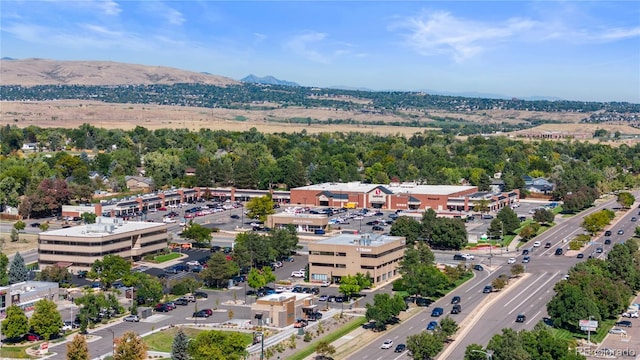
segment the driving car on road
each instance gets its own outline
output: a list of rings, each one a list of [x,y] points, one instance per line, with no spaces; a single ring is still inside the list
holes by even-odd
[[[461,300],[460,296],[454,296],[451,301],[451,304],[459,304]]]
[[[136,315],[130,315],[123,318],[123,321],[128,322],[139,322],[140,320],[140,318]]]
[[[581,259],[584,258],[584,254],[580,253],[577,255],[577,258]]]
[[[389,339],[386,339],[381,346],[381,349],[390,349],[393,345],[393,340]]]
[[[545,245],[545,248],[551,248],[552,245],[551,242],[547,242]]]
[[[516,262],[516,258],[512,257],[508,259],[507,263],[510,264],[514,264]]]
[[[522,259],[522,263],[529,263],[530,261],[530,256],[524,256]]]
[[[406,349],[406,345],[402,343],[397,345],[394,351],[396,353],[400,353],[405,351]]]
[[[555,255],[562,255],[563,253],[563,249],[561,248],[557,248],[555,251]]]
[[[624,230],[623,229],[619,229],[621,230],[618,230],[617,234],[619,235],[623,235],[624,234]]]
[[[480,265],[474,265],[473,269],[477,271],[482,271],[484,270],[482,266]]]
[[[493,287],[490,285],[486,285],[483,289],[483,293],[491,293],[493,291]]]
[[[605,239],[604,242],[605,245],[610,245],[611,243],[611,239]]]
[[[440,307],[435,307],[437,308],[434,308],[431,314],[432,317],[438,317],[444,314],[444,309]]]
[[[526,316],[523,314],[518,314],[516,318],[515,322],[520,323],[524,323],[526,320]]]
[[[436,329],[438,324],[437,321],[433,321],[429,322],[426,328],[427,331],[432,331]]]
[[[541,242],[539,241],[535,241],[533,245],[535,247],[539,247],[541,246]]]

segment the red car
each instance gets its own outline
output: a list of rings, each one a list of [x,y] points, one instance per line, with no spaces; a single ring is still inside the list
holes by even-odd
[[[37,334],[33,333],[29,333],[24,336],[27,341],[40,341],[45,339],[41,336]]]
[[[165,207],[161,207],[156,210],[160,211],[167,211],[167,208]]]
[[[207,316],[212,316],[213,312],[213,310],[211,309],[203,309],[201,311],[205,312],[205,313],[209,315]]]

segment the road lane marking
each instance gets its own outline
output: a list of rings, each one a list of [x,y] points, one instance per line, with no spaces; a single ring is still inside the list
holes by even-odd
[[[527,301],[533,296],[534,296],[536,292],[532,292],[531,294],[511,310],[508,314],[509,315],[510,315],[517,310],[518,306],[519,307]],[[545,281],[542,285],[538,287],[538,289],[542,288],[544,286],[552,280],[558,275],[560,274],[560,272],[556,272]]]
[[[538,311],[534,316],[530,318],[530,320],[525,324],[529,325],[541,312],[542,311]]]
[[[516,295],[508,302],[503,306],[506,307],[512,302],[520,295],[527,290],[532,286],[539,280],[543,278],[543,275],[547,274],[547,272],[545,272],[535,280],[529,284],[526,288],[521,291]]]

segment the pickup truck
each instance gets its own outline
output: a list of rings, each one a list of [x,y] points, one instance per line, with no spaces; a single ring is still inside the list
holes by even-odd
[[[291,277],[304,278],[305,276],[305,272],[301,271],[294,271],[291,273]]]
[[[190,302],[196,302],[196,297],[193,295],[185,295],[181,297],[189,301]]]

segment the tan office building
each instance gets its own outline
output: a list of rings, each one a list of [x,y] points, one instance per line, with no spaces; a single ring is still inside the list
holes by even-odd
[[[296,214],[284,212],[280,213],[274,214],[267,216],[267,226],[273,229],[277,229],[285,227],[288,225],[294,225],[298,232],[308,232],[312,233],[318,230],[327,230],[329,218],[325,215],[309,214]]]
[[[280,327],[284,327],[293,324],[299,318],[305,318],[305,312],[308,310],[315,310],[316,306],[313,303],[314,295],[303,293],[288,293],[272,294],[259,298],[251,307],[252,318],[260,320],[255,322],[256,325],[261,325],[260,321],[265,325]]]
[[[38,255],[41,268],[58,264],[63,264],[73,272],[81,270],[89,270],[94,261],[102,259],[106,255],[110,254],[120,256],[126,259],[139,260],[146,254],[155,253],[166,247],[168,238],[166,224],[147,222],[138,222],[124,221],[118,218],[97,217],[95,223],[39,233]]]
[[[328,280],[337,284],[342,276],[369,273],[373,284],[385,282],[400,276],[398,271],[399,263],[404,257],[406,238],[379,234],[343,234],[324,240],[309,243],[309,273],[311,282],[320,282]]]

